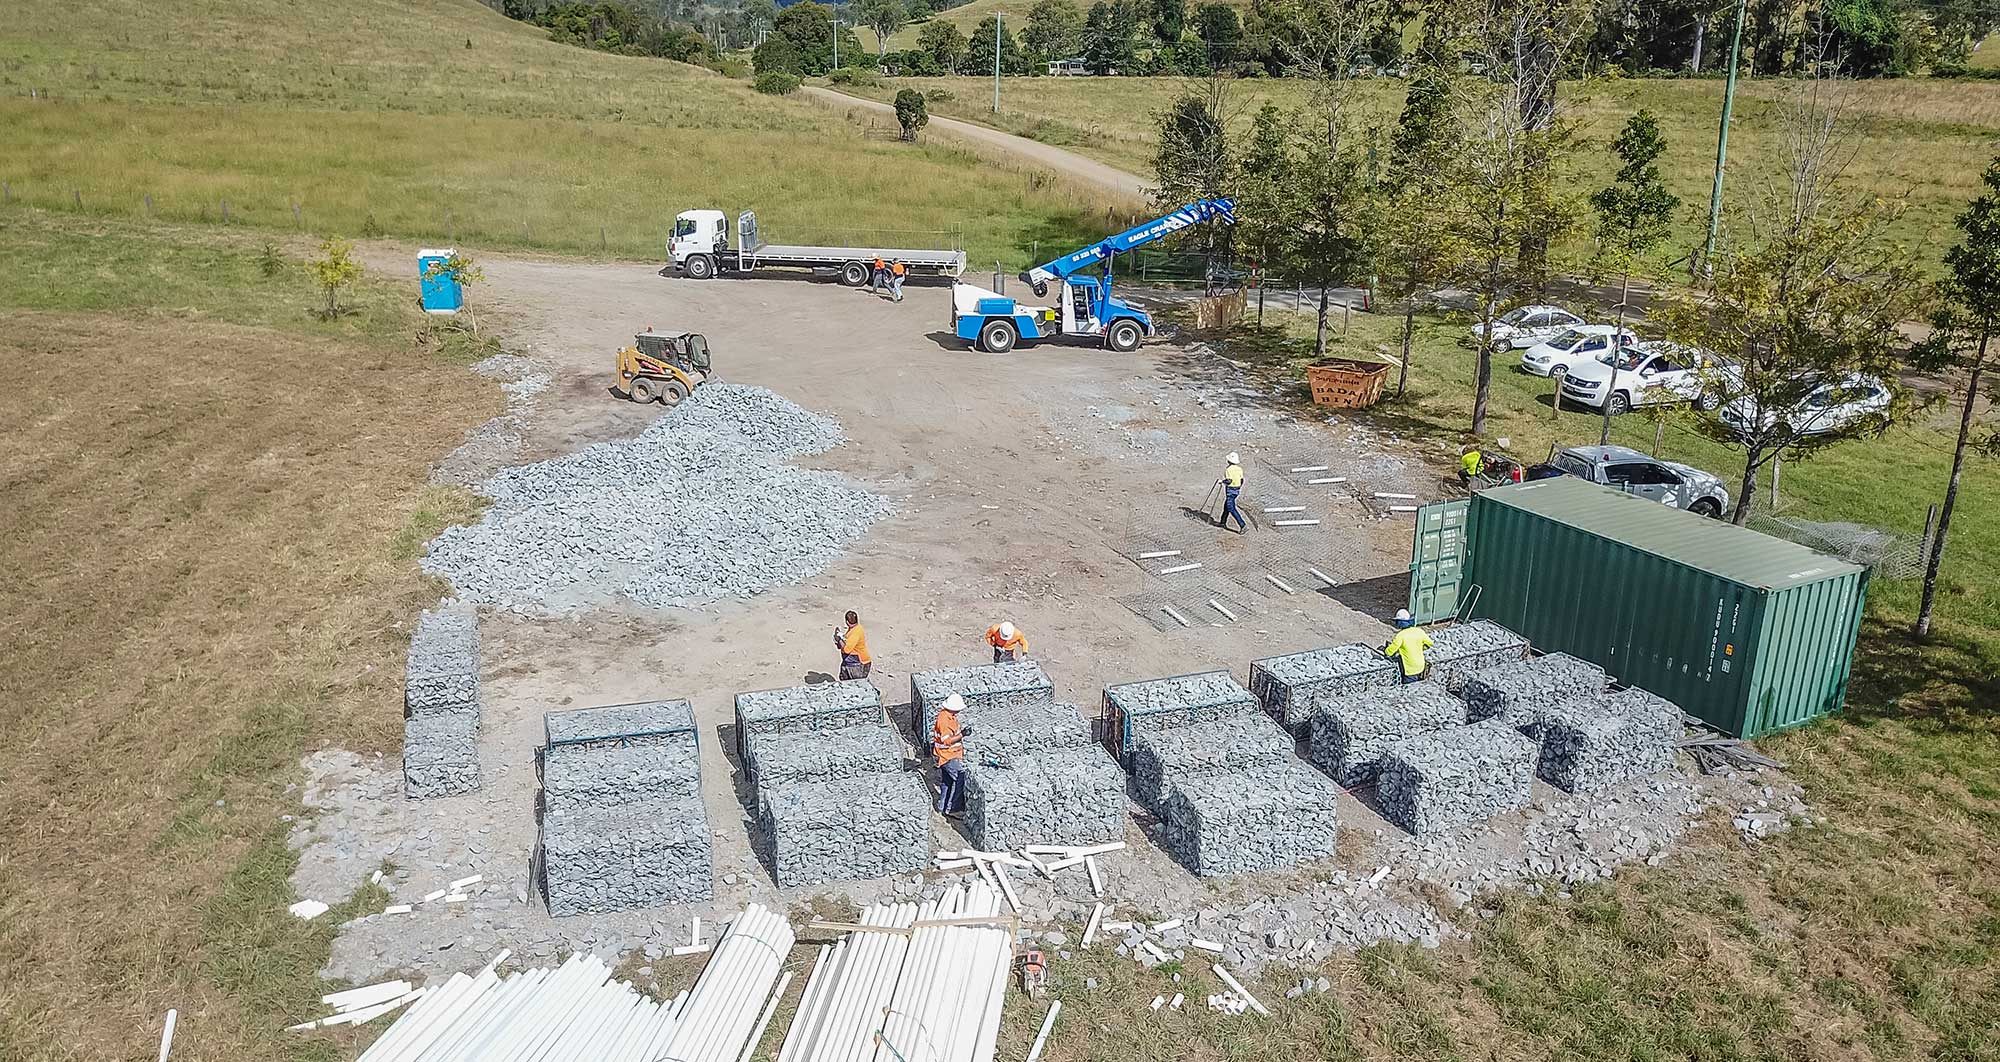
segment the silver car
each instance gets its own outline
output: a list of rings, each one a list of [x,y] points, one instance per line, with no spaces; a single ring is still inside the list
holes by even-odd
[[[1638,450],[1620,446],[1583,446],[1557,451],[1549,462],[1528,471],[1532,480],[1559,474],[1571,475],[1704,516],[1719,517],[1729,506],[1729,492],[1718,477],[1684,464],[1656,459]]]

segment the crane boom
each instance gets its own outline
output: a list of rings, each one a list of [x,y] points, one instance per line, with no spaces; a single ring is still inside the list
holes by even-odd
[[[1081,270],[1108,260],[1117,254],[1126,252],[1214,218],[1233,225],[1235,220],[1233,200],[1226,198],[1197,200],[1160,217],[1141,224],[1023,273],[1020,277],[1040,291],[1050,282],[1068,277]]]

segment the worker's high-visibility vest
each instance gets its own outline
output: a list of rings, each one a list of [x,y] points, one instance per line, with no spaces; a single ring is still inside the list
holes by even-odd
[[[900,277],[905,276],[907,272],[907,266],[900,262],[895,262],[890,265],[890,270],[893,275]]]
[[[941,711],[934,722],[931,741],[937,766],[941,767],[950,762],[964,757],[962,728],[954,711]]]

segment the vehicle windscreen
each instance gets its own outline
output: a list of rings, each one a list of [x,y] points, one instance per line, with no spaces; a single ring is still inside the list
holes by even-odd
[[[1528,316],[1529,312],[1526,308],[1517,308],[1502,315],[1498,320],[1502,323],[1513,325],[1518,325]]]
[[[1574,454],[1563,452],[1556,455],[1553,463],[1564,472],[1588,480],[1595,480],[1595,475],[1590,462]]]
[[[692,235],[696,230],[696,223],[691,219],[682,218],[676,219],[673,232],[674,237],[682,237]]]
[[[1567,352],[1573,349],[1584,340],[1585,334],[1575,329],[1567,329],[1549,341],[1549,345],[1559,350]]]

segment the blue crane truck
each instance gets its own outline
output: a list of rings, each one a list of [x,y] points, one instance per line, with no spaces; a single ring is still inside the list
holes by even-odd
[[[1038,298],[1047,296],[1052,285],[1059,285],[1061,294],[1056,307],[1023,306],[1009,296],[964,282],[953,283],[952,330],[960,338],[989,353],[1008,353],[1018,343],[1047,339],[1092,340],[1119,352],[1130,352],[1155,331],[1151,316],[1112,296],[1111,260],[1118,255],[1213,219],[1232,225],[1235,219],[1232,199],[1203,199],[1020,274]],[[1101,264],[1100,276],[1087,275],[1082,271]]]

